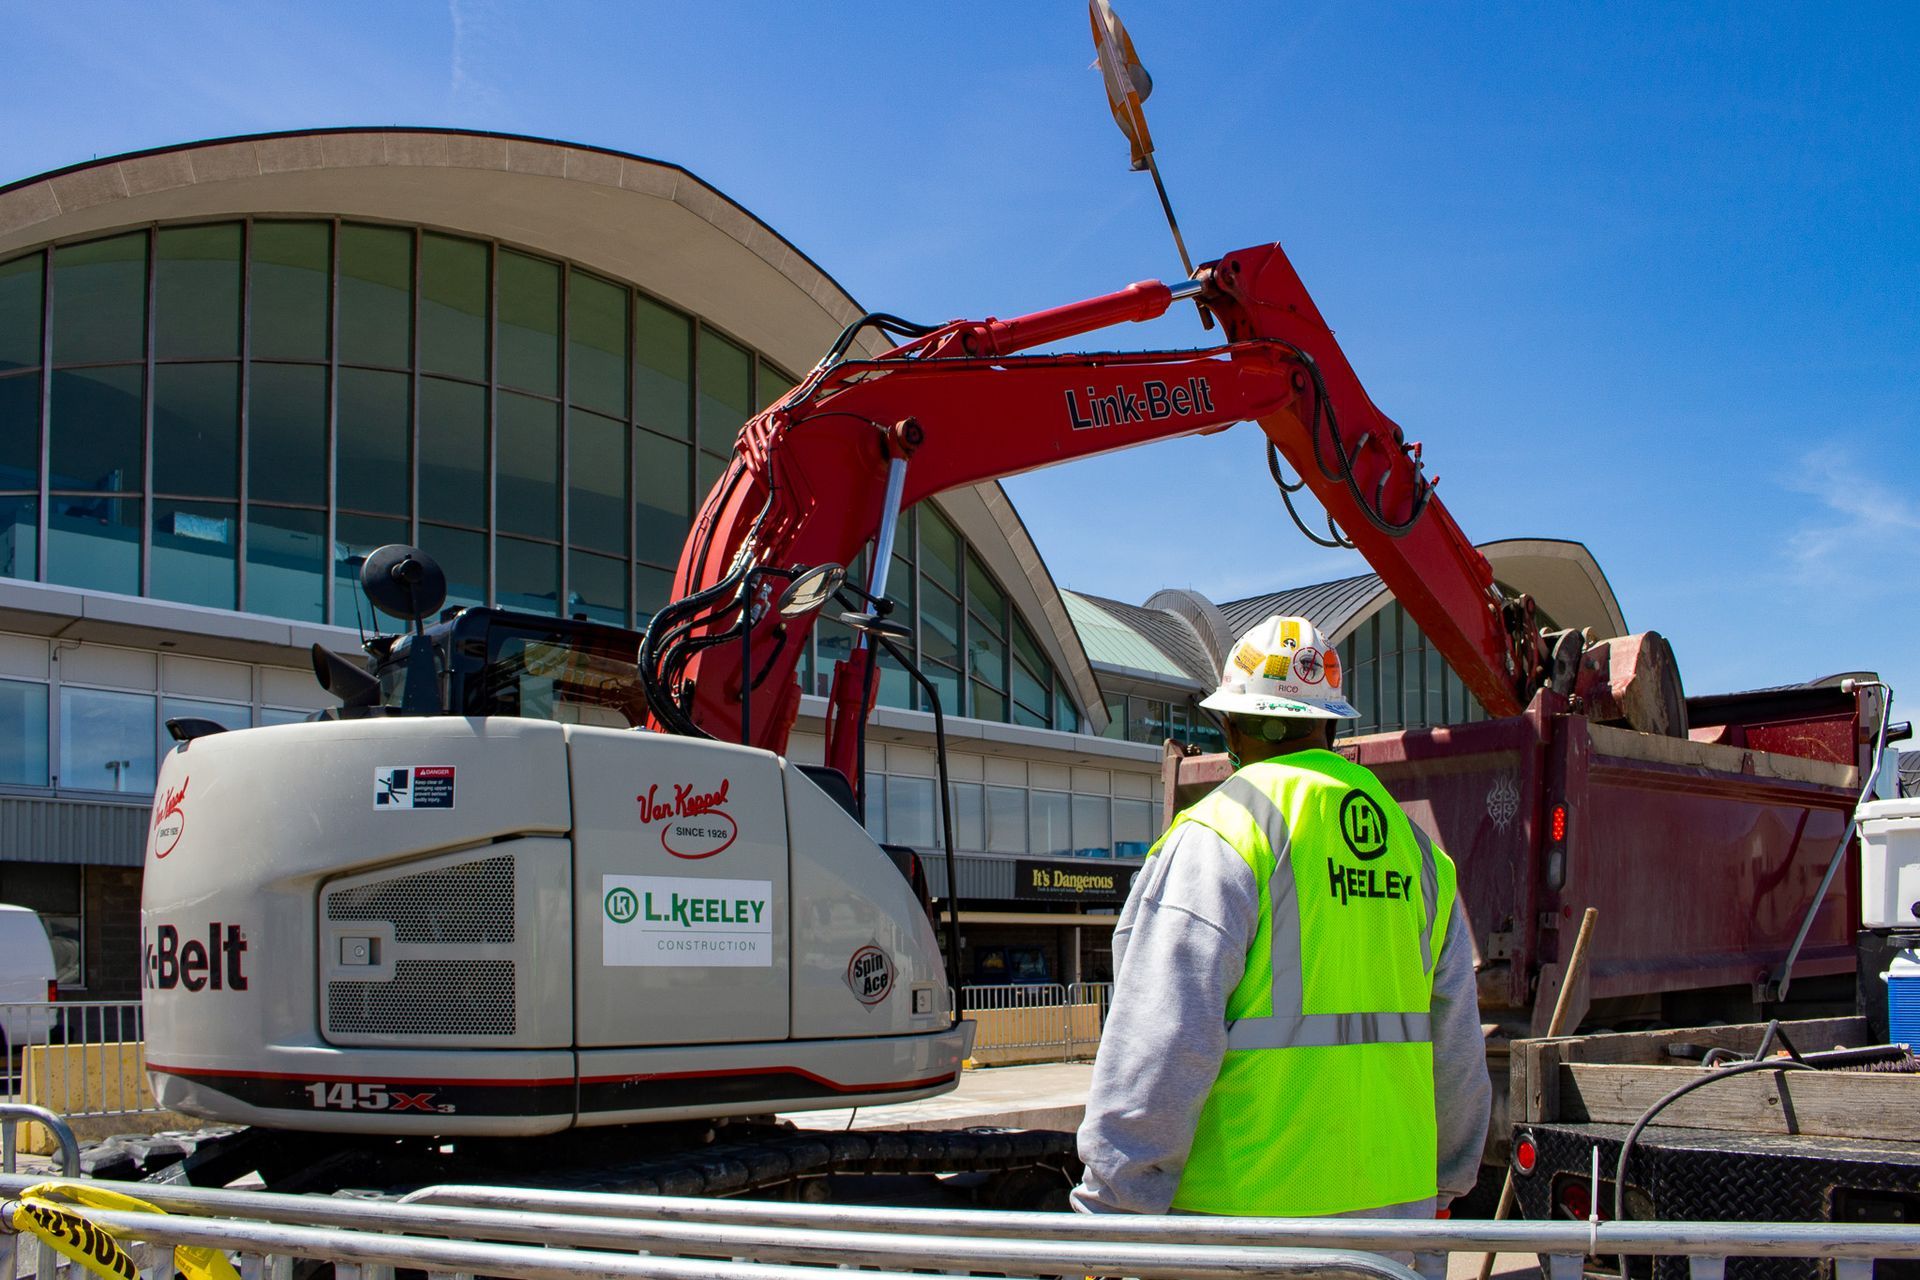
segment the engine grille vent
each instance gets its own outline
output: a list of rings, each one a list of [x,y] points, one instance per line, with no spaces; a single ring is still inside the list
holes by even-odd
[[[392,923],[397,943],[512,943],[515,938],[515,895],[514,858],[499,856],[417,873],[331,893],[326,901],[329,920],[378,920]]]
[[[332,981],[327,984],[328,1031],[339,1034],[391,1034],[512,1036],[516,1029],[515,965],[510,960],[398,960],[392,981],[385,982]]]

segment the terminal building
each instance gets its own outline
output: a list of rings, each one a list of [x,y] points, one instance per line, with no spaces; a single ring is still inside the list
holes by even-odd
[[[789,389],[863,307],[778,232],[677,164],[547,141],[450,130],[329,130],[221,140],[98,160],[0,188],[0,900],[36,908],[53,935],[63,991],[76,1000],[137,996],[139,882],[166,719],[197,715],[235,728],[300,719],[329,704],[310,673],[312,643],[351,653],[376,619],[356,588],[359,559],[385,542],[424,546],[447,570],[452,604],[483,604],[642,626],[664,599],[691,516],[748,416]],[[1365,730],[1474,719],[1481,712],[1372,574],[1218,605],[1190,591],[1143,592],[1139,605],[1061,590],[1001,487],[991,483],[924,502],[904,520],[887,582],[913,632],[914,656],[946,706],[966,981],[1092,981],[1110,976],[1110,928],[1132,872],[1163,825],[1158,774],[1164,739],[1217,746],[1219,730],[1199,708],[1234,634],[1271,611],[1307,613],[1341,646]],[[937,852],[939,825],[931,717],[901,672],[885,672],[870,737],[867,821],[876,838]],[[1504,584],[1530,592],[1557,624],[1623,634],[1622,614],[1597,564],[1578,543],[1517,540],[1484,548]],[[820,759],[825,676],[851,636],[823,623],[801,674],[807,693],[790,752],[803,763]]]

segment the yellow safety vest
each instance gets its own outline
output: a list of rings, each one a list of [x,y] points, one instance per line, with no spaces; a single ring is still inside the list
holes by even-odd
[[[1320,1216],[1416,1201],[1436,1195],[1436,1133],[1430,1009],[1435,967],[1457,892],[1455,865],[1407,817],[1369,770],[1329,751],[1310,750],[1245,767],[1177,818],[1148,854],[1150,859],[1184,823],[1199,823],[1217,833],[1248,863],[1260,893],[1259,923],[1243,976],[1226,1001],[1227,1047],[1218,1076],[1203,1107],[1173,1207],[1180,1210],[1228,1215]]]

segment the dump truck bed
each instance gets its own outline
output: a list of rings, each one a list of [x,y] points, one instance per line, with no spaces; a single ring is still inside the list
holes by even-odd
[[[1735,1017],[1752,1001],[1754,984],[1777,974],[1846,828],[1859,784],[1856,699],[1832,688],[1810,703],[1799,692],[1735,705],[1745,720],[1730,719],[1704,699],[1696,738],[1663,738],[1590,722],[1545,692],[1520,717],[1349,738],[1338,749],[1372,769],[1401,803],[1455,857],[1478,950],[1484,1020],[1541,1033],[1583,910],[1598,906],[1601,916],[1576,1008],[1598,1001],[1721,991],[1729,1008],[1692,1016]],[[1795,968],[1796,979],[1851,972],[1857,904],[1853,876],[1844,875],[1822,905]],[[1168,771],[1177,805],[1225,777],[1225,757],[1190,757]],[[1805,754],[1785,754],[1743,745],[1751,738],[1791,745]]]

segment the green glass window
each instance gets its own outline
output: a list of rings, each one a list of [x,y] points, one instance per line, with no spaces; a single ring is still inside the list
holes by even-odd
[[[698,456],[697,467],[696,490],[702,501],[710,494],[723,475],[729,464],[729,460],[702,451]]]
[[[251,500],[323,505],[327,495],[327,369],[316,366],[256,363],[250,367],[248,469]]]
[[[230,503],[198,503],[159,498],[153,504],[154,517],[149,596],[213,608],[234,609],[236,602],[237,505]]]
[[[910,710],[917,707],[917,690],[907,672],[891,655],[883,651],[879,656],[876,677],[878,689],[876,696],[880,705]]]
[[[961,553],[958,535],[940,514],[928,504],[920,507],[919,531],[921,573],[947,590],[957,598],[961,591],[960,576]]]
[[[420,364],[421,371],[475,381],[485,381],[487,368],[489,246],[481,242],[425,232],[421,237]]]
[[[974,616],[990,624],[995,631],[1004,634],[1007,624],[1007,601],[1005,595],[993,581],[977,557],[969,555],[967,561],[968,606]]]
[[[795,382],[762,360],[758,365],[756,377],[757,407],[762,410],[794,389]]]
[[[324,621],[326,579],[328,556],[325,512],[287,509],[249,504],[247,522],[247,579],[245,608],[248,612],[286,619],[317,622]]]
[[[1060,856],[1071,855],[1073,848],[1070,829],[1070,797],[1067,793],[1034,790],[1029,793],[1032,852]]]
[[[642,564],[635,566],[635,606],[638,623],[643,627],[649,618],[672,599],[672,585],[673,571]]]
[[[419,498],[421,519],[485,528],[487,508],[487,467],[486,392],[483,387],[431,377],[420,378],[420,455]]]
[[[553,403],[503,391],[498,394],[496,423],[498,463],[496,520],[498,530],[556,540],[560,531],[558,406]],[[549,598],[546,608],[550,611],[555,602]],[[502,593],[507,579],[501,572]]]
[[[691,438],[690,417],[691,324],[687,316],[636,295],[634,305],[634,417],[642,425],[681,439]]]
[[[1127,739],[1127,701],[1123,696],[1111,695],[1104,700],[1108,718],[1108,724],[1101,737],[1119,740]]]
[[[935,664],[923,664],[923,673],[939,693],[943,714],[963,715],[960,675],[957,671]]]
[[[156,493],[232,499],[238,496],[239,466],[239,364],[235,362],[169,364],[157,366],[154,377],[153,454],[153,486]]]
[[[516,538],[498,537],[495,541],[498,603],[501,607],[534,613],[555,614],[559,611],[559,549],[555,546]]]
[[[47,684],[0,679],[0,785],[46,787],[49,782],[49,713]]]
[[[1429,648],[1425,651],[1426,663],[1425,691],[1426,695],[1426,712],[1423,722],[1429,725],[1441,725],[1447,723],[1445,696],[1444,660],[1437,650]]]
[[[1079,714],[1064,687],[1065,681],[1057,681],[1054,698],[1053,727],[1064,732],[1079,732],[1081,727]]]
[[[751,383],[752,358],[748,351],[703,328],[700,335],[699,368],[699,442],[702,449],[718,454],[730,452],[741,427],[752,412],[753,401]]]
[[[1029,630],[1021,619],[1016,615],[1012,621],[1012,636],[1014,661],[1011,665],[1012,692],[1016,706],[1016,721],[1046,727],[1050,701],[1049,676],[1050,668]],[[1024,709],[1027,718],[1022,719],[1020,713]]]
[[[140,541],[143,504],[139,498],[116,497],[106,493],[53,498],[49,504],[47,550],[48,580],[57,584],[137,596],[140,589]]]
[[[155,354],[157,358],[235,358],[240,354],[242,229],[238,223],[161,229],[155,235]]]
[[[1007,703],[1004,693],[987,685],[977,679],[971,682],[970,693],[972,704],[970,715],[976,719],[1004,722],[1007,718]]]
[[[636,557],[662,563],[676,561],[690,523],[690,450],[684,445],[665,440],[646,431],[635,431],[633,465]]]
[[[143,368],[135,365],[60,371],[53,373],[51,402],[50,487],[56,490],[103,490],[135,493],[143,488]]]
[[[568,615],[584,614],[591,619],[625,627],[627,620],[627,570],[625,560],[573,550],[569,558],[569,586]]]
[[[65,788],[149,794],[155,787],[157,750],[156,699],[149,695],[67,686],[60,691],[60,755],[58,783]]]
[[[498,379],[502,385],[555,397],[560,393],[559,341],[561,310],[561,269],[556,263],[503,249],[498,255],[498,280],[497,327]]]
[[[488,600],[486,563],[487,537],[483,532],[422,523],[420,530],[421,545],[441,566],[446,576],[448,587],[447,606],[485,606]]]
[[[406,374],[343,368],[339,372],[337,426],[338,451],[337,476],[339,507],[402,516],[409,514],[410,478],[409,379]]]
[[[997,691],[1004,692],[1007,683],[1005,642],[981,625],[970,625],[968,633],[969,673],[977,680],[983,680]]]
[[[960,664],[960,609],[957,600],[938,587],[928,583],[921,593],[918,634],[922,656],[957,668]]]
[[[33,496],[0,496],[0,577],[32,580],[37,576],[39,503]]]
[[[44,254],[32,253],[0,264],[0,374],[12,369],[39,366],[42,354],[42,335]]]
[[[344,514],[337,517],[334,547],[335,624],[387,631],[405,630],[409,625],[377,611],[366,598],[360,584],[360,571],[366,557],[382,545],[408,542],[408,526],[406,521]]]
[[[625,448],[630,429],[622,422],[581,410],[572,410],[569,420],[569,541],[573,545],[621,555],[626,552],[629,467]]]
[[[0,378],[0,490],[37,489],[39,485],[41,378],[37,371]]]
[[[340,230],[339,332],[340,358],[343,363],[405,368],[411,366],[412,342],[411,308],[414,233],[406,229],[345,223]]]
[[[252,326],[251,353],[255,359],[298,360],[324,360],[328,356],[330,325],[331,227],[322,222],[255,222],[251,235],[250,317]]]
[[[53,358],[60,365],[143,359],[144,355],[147,235],[143,231],[54,249],[53,258]]]
[[[627,335],[628,293],[623,287],[577,271],[570,275],[568,302],[568,356],[569,400],[574,404],[624,420],[627,410],[628,339]]]

